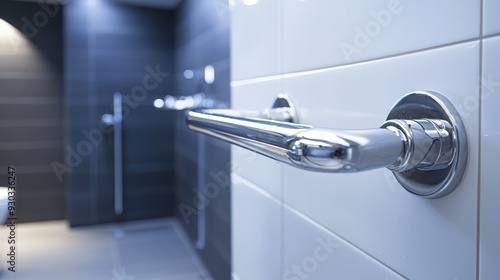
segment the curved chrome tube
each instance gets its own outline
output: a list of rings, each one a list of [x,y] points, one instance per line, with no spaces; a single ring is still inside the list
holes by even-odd
[[[446,97],[436,92],[428,91],[420,91],[405,95],[393,106],[386,120],[380,128],[361,130],[335,130],[292,123],[297,121],[297,115],[291,101],[285,96],[279,95],[272,108],[261,112],[220,109],[198,109],[187,113],[187,122],[190,129],[213,136],[299,168],[314,171],[340,173],[356,172],[385,167],[392,171],[398,182],[411,193],[428,198],[438,198],[448,194],[458,186],[466,170],[468,154],[468,141],[465,127],[456,109]]]
[[[382,128],[362,130],[334,130],[259,118],[255,116],[267,115],[259,112],[246,112],[222,109],[191,110],[188,114],[187,119],[189,128],[224,140],[280,161],[303,169],[316,171],[346,173],[364,171],[384,167],[400,172],[414,168],[431,169],[439,169],[447,166],[453,157],[453,151],[445,147],[451,140],[446,130],[451,127],[446,121],[425,119],[419,120],[393,120],[385,122]]]

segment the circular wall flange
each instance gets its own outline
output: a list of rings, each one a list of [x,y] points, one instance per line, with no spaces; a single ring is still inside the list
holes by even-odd
[[[298,116],[296,109],[291,100],[287,95],[283,94],[279,94],[275,100],[270,111],[270,119],[288,122],[293,123],[299,123]]]
[[[448,121],[452,126],[451,130],[454,148],[454,153],[453,158],[449,165],[445,168],[437,170],[421,170],[415,168],[401,172],[393,172],[398,182],[408,191],[416,195],[428,198],[437,198],[445,196],[454,190],[460,183],[467,167],[468,149],[467,133],[463,122],[458,112],[449,99],[439,93],[431,91],[418,91],[406,95],[399,100],[393,107],[388,115],[387,120],[400,119],[439,119]]]

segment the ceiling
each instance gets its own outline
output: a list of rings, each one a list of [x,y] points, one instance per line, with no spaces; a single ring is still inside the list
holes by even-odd
[[[131,5],[149,7],[153,8],[170,9],[174,9],[184,0],[110,0],[118,3],[122,3]],[[65,4],[69,1],[77,1],[75,0],[46,0],[42,3],[50,4],[51,3]],[[18,0],[16,1],[33,2],[42,2],[39,0]],[[106,0],[102,0],[100,1],[104,1]]]
[[[139,6],[143,6],[156,8],[169,9],[174,9],[184,0],[113,0],[113,1],[121,3],[129,4]]]

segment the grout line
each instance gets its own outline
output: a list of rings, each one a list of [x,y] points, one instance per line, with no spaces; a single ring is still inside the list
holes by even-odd
[[[343,64],[335,66],[325,68],[294,72],[283,74],[284,78],[289,78],[319,73],[331,71],[336,69],[349,67],[356,66],[362,64],[381,61],[389,59],[402,57],[408,55],[417,54],[429,51],[437,50],[448,47],[457,46],[463,44],[475,42],[479,40],[479,38],[474,38],[440,45],[426,48],[389,55],[378,57],[378,58],[362,60],[351,64]]]
[[[479,37],[469,39],[440,45],[416,50],[404,52],[396,54],[378,57],[373,59],[369,59],[358,61],[354,63],[348,64],[341,64],[322,68],[306,70],[275,75],[231,81],[231,86],[239,86],[274,80],[285,78],[289,78],[314,74],[321,73],[343,68],[350,67],[366,63],[379,61],[394,58],[396,58],[408,55],[420,53],[428,51],[437,50],[443,48],[455,46],[468,43],[476,42],[481,38]]]
[[[478,148],[478,169],[477,173],[478,177],[477,186],[477,199],[476,236],[476,279],[479,280],[481,275],[480,270],[480,263],[481,259],[480,255],[481,251],[480,248],[481,242],[480,238],[481,214],[481,158],[482,144],[481,146],[482,138],[482,125],[483,97],[482,99],[483,93],[482,81],[483,77],[483,44],[484,38],[483,34],[484,26],[484,0],[482,0],[480,10],[480,31],[479,52],[479,109],[478,138],[479,143]]]
[[[47,173],[49,174],[54,172],[51,166],[47,164],[41,164],[37,165],[16,165],[16,174],[22,174],[41,173]],[[1,170],[6,170],[7,166],[0,165]]]
[[[281,215],[282,217],[281,223],[283,228],[284,220],[284,210],[287,209],[305,220],[315,226],[335,236],[361,252],[372,259],[376,262],[380,264],[404,279],[409,279],[397,271],[396,271],[391,267],[387,265],[380,260],[375,257],[344,238],[340,235],[334,232],[326,226],[317,221],[303,213],[297,209],[288,204],[284,201],[275,197],[275,196],[262,189],[253,183],[244,178],[237,174],[232,173],[232,180],[240,181],[242,183],[247,187],[270,199],[275,203],[280,203],[282,211]],[[282,258],[282,269],[284,269],[284,258]],[[282,237],[282,246],[284,246],[284,241]]]
[[[61,147],[63,143],[61,140],[47,140],[43,141],[4,141],[0,142],[0,151],[5,151],[22,150],[24,153],[26,150],[41,149],[56,149],[60,150]]]
[[[500,37],[500,31],[499,33],[495,33],[488,35],[485,36],[484,34],[481,34],[480,38],[484,40],[485,39],[493,38],[496,37]],[[482,30],[482,27],[481,28]]]
[[[283,207],[291,212],[296,215],[305,220],[309,223],[328,233],[329,234],[333,235],[347,244],[356,250],[360,251],[360,252],[369,257],[374,261],[378,263],[382,266],[404,279],[409,279],[403,275],[390,266],[386,264],[374,256],[367,252],[348,240],[336,233],[326,226],[310,217],[304,213],[290,205],[283,202]]]
[[[281,199],[277,197],[265,190],[259,187],[259,186],[245,178],[240,175],[235,173],[231,173],[231,180],[235,180],[240,182],[241,183],[242,183],[247,187],[270,199],[275,203],[281,204],[282,203]]]
[[[279,80],[283,78],[283,75],[281,74],[276,74],[278,75],[273,75],[261,77],[252,78],[240,80],[234,80],[230,82],[230,86],[233,87],[246,85],[258,83],[263,82]]]
[[[7,96],[5,95],[0,97],[0,105],[45,105],[62,104],[61,99],[60,97],[42,96]]]
[[[280,274],[282,278],[285,274],[284,275],[285,267],[285,256],[284,258],[285,250],[285,217],[284,198],[285,188],[284,184],[285,172],[285,167],[284,163],[279,165],[280,179],[280,224]],[[280,0],[279,4],[280,18],[280,74],[283,75],[285,72],[285,58],[284,51],[286,47],[284,36],[285,32],[285,15],[284,17],[286,7],[285,0]],[[280,84],[280,94],[287,94],[285,91],[285,81],[282,76],[279,80]]]

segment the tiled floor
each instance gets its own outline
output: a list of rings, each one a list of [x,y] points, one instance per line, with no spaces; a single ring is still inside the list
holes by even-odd
[[[93,279],[118,280],[204,280],[211,279],[181,230],[179,224],[173,219],[154,219],[156,220],[138,221],[125,223],[75,228],[70,229],[65,221],[61,221],[21,224],[17,225],[16,242],[17,246],[16,257],[16,272],[11,272],[7,270],[6,256],[8,247],[7,238],[10,230],[4,225],[0,230],[0,264],[2,272],[0,280],[21,279],[26,280],[37,279],[42,280],[46,279],[85,280]]]

